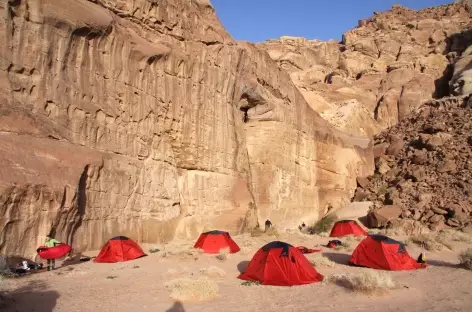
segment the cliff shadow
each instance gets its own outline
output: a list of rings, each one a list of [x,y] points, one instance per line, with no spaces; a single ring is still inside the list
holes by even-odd
[[[444,261],[438,260],[427,260],[426,263],[428,266],[432,266],[443,267],[452,268],[456,269],[461,268],[461,265],[457,263],[456,264]]]
[[[60,296],[56,291],[47,290],[47,285],[43,282],[34,281],[12,291],[0,291],[0,310],[4,312],[30,311],[47,312],[52,312],[56,305],[57,301]],[[6,280],[0,283],[8,283],[8,280]]]
[[[185,312],[185,309],[181,301],[176,301],[170,308],[165,311],[168,312]]]
[[[332,261],[338,264],[345,265],[349,265],[349,260],[351,257],[351,255],[350,254],[338,253],[333,253],[327,252],[329,253],[323,253],[323,255]]]

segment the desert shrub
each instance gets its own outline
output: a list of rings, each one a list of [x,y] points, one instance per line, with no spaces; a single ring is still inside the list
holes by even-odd
[[[334,222],[334,218],[331,216],[326,216],[318,221],[313,225],[309,227],[308,228],[308,232],[311,234],[318,234],[328,232]]]
[[[472,236],[469,234],[462,232],[454,230],[441,230],[437,235],[437,240],[440,241],[448,241],[459,242],[472,243]]]
[[[276,228],[272,226],[272,227],[266,229],[265,233],[266,235],[279,237],[280,235]]]
[[[374,270],[366,270],[362,272],[354,274],[340,274],[331,276],[327,278],[327,282],[333,282],[337,284],[348,288],[352,290],[369,294],[378,293],[378,294],[387,292],[389,290],[395,288],[395,284],[390,274],[386,272],[382,271]]]
[[[226,276],[226,272],[220,268],[215,266],[210,266],[212,267],[204,268],[203,268],[199,270],[200,274],[205,275],[209,277],[221,277]]]
[[[360,242],[361,241],[365,239],[367,237],[365,236],[359,236],[355,237],[356,241]]]
[[[150,248],[149,253],[156,253],[160,251],[160,249],[154,248],[152,249],[151,250]]]
[[[461,266],[469,270],[472,270],[472,248],[468,248],[468,249],[464,251],[459,254],[459,259]]]
[[[333,267],[335,266],[335,262],[332,261],[328,258],[324,256],[320,255],[321,256],[316,256],[310,259],[309,260],[313,266],[318,267]]]
[[[268,228],[264,231],[260,229],[260,228],[256,226],[251,232],[251,237],[259,237],[265,235],[274,236],[279,237],[280,235],[276,228],[273,226],[269,228]]]
[[[412,242],[420,246],[422,246],[428,251],[443,251],[446,247],[450,249],[452,249],[452,247],[448,244],[450,246],[446,246],[447,242],[440,240],[438,242],[437,235],[433,234],[420,234],[422,235],[417,235],[410,237],[411,241]]]
[[[247,286],[260,285],[260,282],[256,281],[245,281],[240,284],[243,286]]]
[[[118,277],[116,276],[107,276],[106,279],[115,279]]]
[[[264,231],[262,230],[257,226],[251,231],[251,237],[259,237],[263,235],[264,235]]]
[[[192,300],[198,301],[202,301],[214,299],[217,295],[219,290],[218,284],[214,281],[206,279],[192,279],[182,278],[169,281],[164,286],[171,291],[170,297],[175,300],[186,301]]]

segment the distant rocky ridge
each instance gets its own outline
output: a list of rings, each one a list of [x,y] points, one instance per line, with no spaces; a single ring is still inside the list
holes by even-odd
[[[345,33],[342,42],[332,41],[326,42],[293,37],[283,37],[279,40],[270,40],[257,45],[264,50],[288,73],[311,107],[337,128],[361,135],[374,135],[396,123],[416,110],[423,102],[448,95],[450,91],[464,93],[458,89],[458,85],[449,87],[450,78],[453,74],[452,65],[468,45],[463,33],[472,26],[472,4],[468,1],[457,1],[451,4],[415,11],[396,5],[388,11],[381,13],[375,12],[373,17],[359,21],[358,27]]]

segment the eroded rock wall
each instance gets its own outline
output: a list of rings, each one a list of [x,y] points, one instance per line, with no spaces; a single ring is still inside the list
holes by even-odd
[[[288,73],[309,104],[327,120],[339,129],[362,135],[373,135],[386,128],[394,125],[401,119],[407,116],[424,102],[433,98],[445,96],[449,93],[448,83],[452,74],[451,65],[463,43],[460,33],[470,28],[472,24],[472,4],[465,0],[446,5],[415,11],[396,5],[391,10],[381,13],[375,12],[373,17],[359,21],[358,27],[345,33],[342,42],[330,41],[326,42],[294,37],[284,37],[258,44],[260,48],[267,50],[270,56]]]
[[[216,228],[238,233],[265,221],[267,217],[282,228],[316,220],[325,213],[327,206],[339,207],[351,198],[356,186],[355,176],[373,173],[372,149],[370,139],[350,136],[333,128],[310,108],[289,77],[266,54],[252,45],[235,43],[221,25],[208,1],[154,1],[19,0],[0,3],[2,20],[0,34],[3,44],[0,57],[0,254],[33,256],[36,248],[51,230],[57,237],[72,244],[76,251],[99,249],[106,240],[115,235],[127,235],[140,242],[164,242],[175,238],[192,239],[202,231]]]

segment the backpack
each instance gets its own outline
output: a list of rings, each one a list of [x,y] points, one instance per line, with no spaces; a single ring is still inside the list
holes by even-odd
[[[342,243],[341,241],[337,240],[332,240],[330,241],[329,241],[326,247],[330,248],[334,248],[341,245]]]

